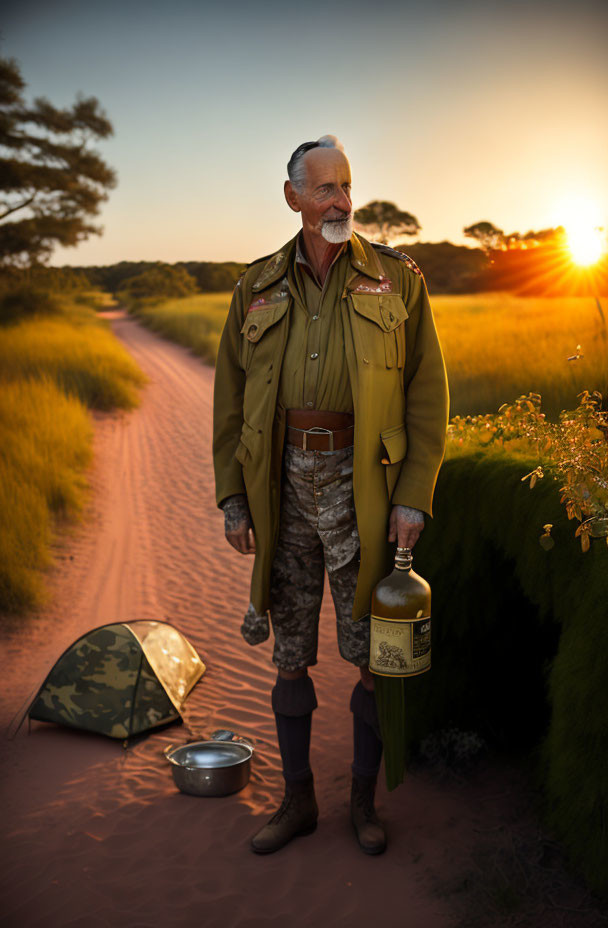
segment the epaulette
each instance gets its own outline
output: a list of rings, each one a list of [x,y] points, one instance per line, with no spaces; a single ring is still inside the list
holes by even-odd
[[[423,277],[422,272],[414,260],[404,253],[380,242],[371,242],[372,246],[384,253],[388,254],[389,256],[397,258],[405,262],[409,269],[421,277]]]
[[[268,261],[275,253],[276,252],[272,252],[265,256],[260,257],[258,258],[246,265],[246,269],[247,269],[258,263],[262,261]]]
[[[248,269],[254,265],[259,263],[263,261],[267,261],[275,253],[271,253],[271,254],[258,258],[251,262],[247,264],[245,264],[244,269],[241,273],[235,285],[237,288],[241,283]]]

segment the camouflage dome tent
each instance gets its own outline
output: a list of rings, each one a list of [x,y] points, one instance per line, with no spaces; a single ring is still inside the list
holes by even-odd
[[[89,631],[70,646],[57,661],[37,693],[28,710],[29,719],[54,722],[123,739],[179,719],[186,698],[206,669],[196,651],[180,632],[167,622],[137,620],[132,622],[108,624]]]

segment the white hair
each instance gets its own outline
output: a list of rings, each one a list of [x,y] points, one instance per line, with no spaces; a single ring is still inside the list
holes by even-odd
[[[303,160],[306,153],[312,149],[319,147],[324,148],[333,148],[343,152],[344,148],[342,144],[336,136],[328,134],[321,137],[316,141],[303,143],[294,151],[288,163],[287,168],[288,176],[292,185],[297,192],[301,193],[305,185],[306,177],[306,167]]]

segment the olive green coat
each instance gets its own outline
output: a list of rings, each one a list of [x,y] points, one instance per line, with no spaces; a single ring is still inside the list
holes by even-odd
[[[349,244],[351,267],[337,311],[342,314],[345,350],[352,391],[355,427],[354,436],[353,491],[361,549],[361,558],[352,616],[356,621],[370,612],[371,593],[376,583],[392,569],[396,544],[387,542],[388,524],[392,504],[412,506],[432,516],[432,497],[445,450],[449,408],[447,375],[424,280],[413,262],[376,246],[354,232]],[[250,599],[259,614],[268,610],[270,572],[278,537],[282,452],[285,434],[285,412],[277,403],[279,378],[294,301],[287,282],[287,270],[294,257],[295,237],[271,257],[252,263],[236,286],[218,349],[214,393],[213,452],[217,506],[229,495],[246,492],[254,529],[256,549],[251,581]],[[352,292],[362,277],[369,278],[370,292]],[[381,278],[391,279],[393,293],[380,292]],[[249,306],[262,297],[264,301],[248,314]]]

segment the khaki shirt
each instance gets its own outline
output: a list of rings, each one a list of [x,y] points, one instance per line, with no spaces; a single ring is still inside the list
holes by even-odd
[[[279,384],[278,404],[286,409],[311,409],[353,413],[353,402],[344,344],[344,331],[340,306],[347,272],[350,265],[350,242],[346,242],[328,269],[324,284],[320,285],[301,248],[301,232],[296,241],[295,256],[288,269],[287,277],[295,299]]]

